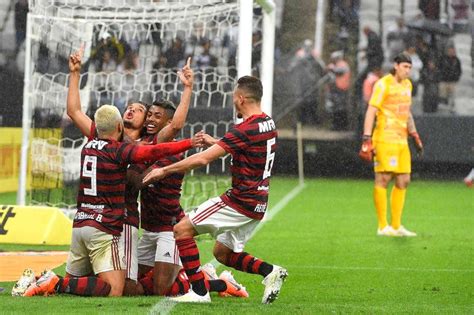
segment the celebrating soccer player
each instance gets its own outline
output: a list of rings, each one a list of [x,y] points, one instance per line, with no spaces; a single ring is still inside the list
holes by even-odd
[[[259,79],[249,76],[239,78],[233,96],[233,102],[238,116],[245,120],[227,132],[221,140],[210,139],[212,146],[206,150],[174,164],[152,170],[144,179],[145,183],[162,178],[174,173],[187,171],[207,164],[230,152],[232,156],[232,188],[222,195],[206,201],[176,224],[173,230],[183,266],[193,288],[185,295],[172,299],[178,302],[211,302],[210,296],[200,265],[199,252],[193,237],[200,234],[209,233],[216,237],[214,252],[216,259],[223,264],[245,272],[259,274],[264,277],[265,290],[262,303],[272,303],[277,297],[284,280],[287,276],[287,272],[284,268],[270,264],[243,251],[245,245],[266,211],[267,207],[271,171],[275,155],[277,133],[274,121],[261,110],[262,85]]]
[[[394,67],[391,73],[383,77],[375,83],[374,88],[365,117],[362,147],[359,154],[363,160],[374,164],[375,178],[374,199],[378,222],[377,235],[386,236],[416,236],[416,233],[410,231],[401,225],[401,220],[407,187],[410,181],[411,165],[411,157],[407,139],[410,135],[413,139],[418,153],[422,154],[423,146],[416,129],[411,110],[411,101],[412,85],[409,79],[411,67],[411,57],[402,53],[394,58]],[[395,178],[395,183],[392,189],[390,198],[391,212],[391,225],[388,225],[386,216],[387,212],[387,187],[392,178]],[[377,118],[375,129],[372,134],[375,118]]]

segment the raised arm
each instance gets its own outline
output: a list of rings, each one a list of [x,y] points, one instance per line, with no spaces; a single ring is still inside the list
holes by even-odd
[[[166,126],[158,133],[157,138],[157,143],[164,142],[172,141],[181,130],[184,126],[187,116],[192,95],[194,75],[193,71],[190,65],[191,61],[191,57],[189,57],[186,64],[181,71],[178,72],[179,77],[184,87],[180,102],[173,117],[170,124]]]
[[[79,90],[80,76],[81,62],[84,50],[83,44],[80,49],[76,52],[70,55],[69,60],[69,71],[70,69],[69,86],[67,100],[67,113],[77,127],[79,128],[83,135],[88,137],[90,136],[92,121],[82,110],[81,107]]]

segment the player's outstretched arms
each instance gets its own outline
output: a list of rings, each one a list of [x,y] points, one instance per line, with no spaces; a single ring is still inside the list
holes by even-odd
[[[177,173],[183,173],[195,168],[200,167],[206,165],[227,153],[222,147],[216,144],[203,151],[196,154],[192,155],[185,159],[176,163],[167,166],[162,168],[158,168],[153,170],[144,177],[143,182],[145,185],[152,181],[159,180],[166,176],[170,174]]]
[[[77,127],[79,128],[83,135],[89,137],[91,132],[92,121],[86,114],[82,112],[80,100],[79,87],[80,77],[80,73],[82,58],[84,51],[84,44],[82,44],[80,49],[74,53],[70,55],[69,60],[69,67],[70,73],[69,82],[69,86],[67,98],[67,113]]]
[[[185,66],[178,73],[181,82],[184,86],[184,88],[179,105],[178,106],[171,122],[160,131],[157,136],[157,143],[166,142],[173,140],[182,129],[184,127],[189,109],[189,106],[191,101],[194,78],[194,73],[191,67],[191,57],[189,57]]]
[[[217,139],[207,134],[203,134],[203,143],[205,147],[209,147],[215,144],[216,144],[219,139]]]
[[[188,150],[193,147],[199,147],[201,140],[193,138],[191,139],[187,139],[179,141],[162,143],[153,145],[137,145],[129,144],[134,146],[131,156],[126,162],[133,163],[141,163],[145,162],[154,161],[164,157],[174,155]]]

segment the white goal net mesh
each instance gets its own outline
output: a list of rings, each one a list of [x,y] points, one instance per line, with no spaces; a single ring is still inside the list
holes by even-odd
[[[29,188],[26,203],[75,208],[80,165],[80,151],[85,140],[65,114],[68,82],[68,56],[84,42],[85,48],[80,85],[82,110],[92,117],[96,109],[103,104],[113,104],[122,111],[130,101],[141,101],[149,103],[159,99],[168,99],[178,104],[183,89],[175,71],[183,66],[187,57],[191,56],[195,79],[193,94],[187,125],[182,132],[182,137],[188,137],[202,129],[216,137],[221,137],[229,128],[233,117],[232,92],[237,73],[236,67],[237,42],[239,19],[239,5],[238,1],[191,0],[30,0],[29,26],[25,74],[25,101],[30,111],[30,147],[28,160]],[[201,170],[197,170],[186,177],[183,187],[183,208],[189,208],[214,195],[221,193],[229,185],[228,166],[231,159],[226,157]],[[261,22],[261,16],[256,14],[252,29],[258,32]]]

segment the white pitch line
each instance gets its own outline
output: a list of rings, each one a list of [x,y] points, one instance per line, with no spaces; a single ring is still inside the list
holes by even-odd
[[[283,198],[273,207],[267,212],[264,218],[261,222],[252,233],[251,238],[262,228],[265,223],[273,219],[273,217],[281,211],[294,197],[298,195],[305,186],[304,182],[303,184],[300,184],[294,188]],[[168,298],[164,298],[155,304],[148,314],[153,315],[158,315],[156,314],[164,315],[168,315],[172,310],[176,304],[175,302],[171,302]],[[213,259],[210,263],[214,265],[218,264],[217,260]]]

